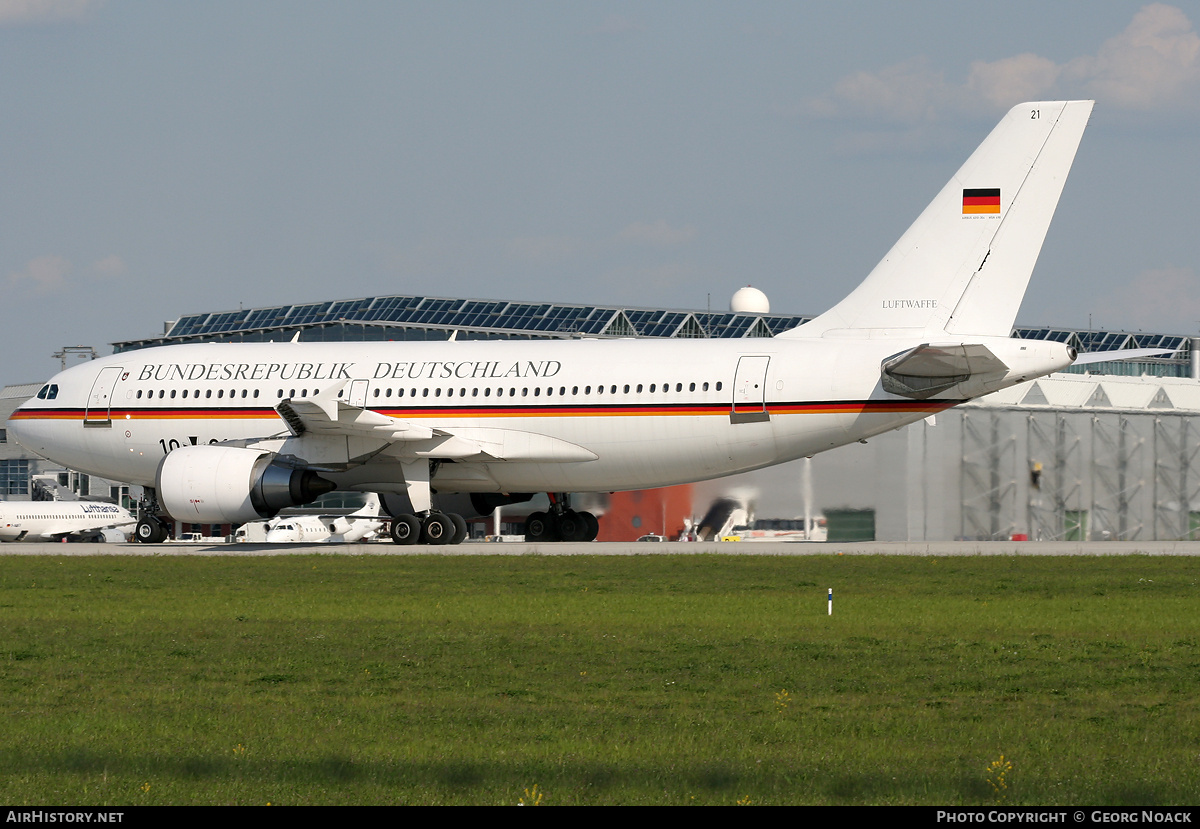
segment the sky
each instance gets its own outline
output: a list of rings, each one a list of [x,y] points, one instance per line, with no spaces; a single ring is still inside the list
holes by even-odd
[[[66,344],[95,346],[162,333],[164,321],[189,313],[388,294],[723,309],[736,289],[750,283],[768,293],[774,313],[817,314],[859,283],[1008,109],[1026,100],[1094,98],[1097,103],[1017,323],[1200,334],[1200,152],[1200,4],[1064,2],[677,2],[409,2],[0,0],[0,277],[4,290],[0,383],[38,382],[59,367],[50,354]]]

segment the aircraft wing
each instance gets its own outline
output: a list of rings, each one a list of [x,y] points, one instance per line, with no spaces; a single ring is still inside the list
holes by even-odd
[[[373,439],[386,445],[385,452],[396,457],[432,457],[457,460],[543,462],[583,462],[597,460],[596,454],[579,445],[539,433],[492,427],[457,427],[441,428],[396,418],[366,409],[349,405],[331,396],[332,390],[312,398],[283,400],[275,408],[295,438],[307,434]]]

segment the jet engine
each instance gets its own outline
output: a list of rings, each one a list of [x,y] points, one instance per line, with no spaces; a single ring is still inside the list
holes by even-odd
[[[156,489],[160,506],[176,520],[199,523],[240,523],[274,516],[282,509],[307,503],[336,488],[335,484],[321,477],[313,470],[289,466],[274,453],[242,448],[210,445],[182,446],[167,454],[160,463],[156,475]]]

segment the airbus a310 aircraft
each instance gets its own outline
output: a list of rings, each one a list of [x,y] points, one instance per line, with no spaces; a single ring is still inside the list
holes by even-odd
[[[135,532],[142,541],[159,541],[167,535],[159,516],[197,523],[239,523],[261,519],[335,489],[379,492],[407,502],[393,517],[392,538],[399,543],[456,541],[455,522],[434,505],[454,493],[469,494],[481,509],[547,492],[553,509],[530,516],[525,529],[530,540],[595,538],[596,518],[570,509],[569,493],[658,487],[745,472],[860,441],[968,400],[1071,366],[1078,354],[1066,344],[1010,338],[1009,334],[1094,102],[1030,102],[1013,107],[860,286],[827,313],[769,340],[593,340],[206,344],[176,345],[117,354],[63,371],[13,414],[9,433],[31,450],[71,469],[144,486],[150,499]]]

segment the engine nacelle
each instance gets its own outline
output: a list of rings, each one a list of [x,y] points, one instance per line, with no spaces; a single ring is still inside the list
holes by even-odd
[[[307,503],[337,487],[310,469],[297,469],[284,464],[275,453],[258,450],[210,445],[182,446],[171,452],[160,462],[156,475],[156,486],[159,504],[170,516],[179,521],[199,523],[240,523],[275,516],[281,509]]]

